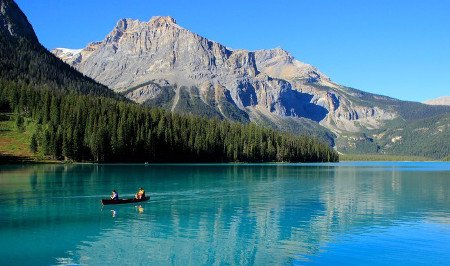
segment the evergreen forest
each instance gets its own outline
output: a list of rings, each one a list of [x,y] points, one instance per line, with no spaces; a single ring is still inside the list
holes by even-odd
[[[61,160],[105,162],[272,162],[309,162],[338,161],[338,154],[327,145],[307,136],[296,136],[249,124],[244,124],[216,119],[212,119],[189,115],[182,115],[171,113],[162,109],[145,107],[137,104],[101,96],[85,95],[75,92],[56,90],[3,80],[0,84],[0,107],[2,112],[15,112],[18,127],[25,116],[37,122],[36,132],[32,134],[30,148],[35,152],[41,152],[52,159]]]

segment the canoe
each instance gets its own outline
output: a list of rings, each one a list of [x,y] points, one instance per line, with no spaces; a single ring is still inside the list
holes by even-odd
[[[133,198],[131,199],[121,199],[117,200],[107,199],[102,199],[101,201],[102,205],[111,205],[120,204],[135,203],[144,202],[149,200],[151,198],[149,197],[144,197],[146,198],[138,199]]]

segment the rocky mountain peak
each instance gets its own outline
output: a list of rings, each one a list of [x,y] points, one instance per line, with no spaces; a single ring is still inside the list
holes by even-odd
[[[155,16],[150,19],[149,23],[154,25],[157,26],[169,25],[176,24],[176,20],[172,17],[168,16]]]
[[[252,51],[241,49],[230,49],[219,43],[209,40],[178,25],[173,17],[157,16],[146,22],[130,19],[122,19],[103,41],[90,44],[82,50],[54,49],[53,53],[86,75],[140,103],[159,106],[175,111],[212,115],[242,121],[270,121],[277,125],[287,117],[304,118],[327,125],[334,130],[358,131],[361,124],[376,127],[379,121],[396,117],[393,114],[351,104],[342,88],[313,66],[296,60],[293,55],[281,48]]]
[[[127,19],[120,19],[116,24],[116,25],[111,32],[107,35],[106,40],[108,42],[118,42],[125,32],[130,31],[134,29],[139,26],[142,22],[141,22],[137,20],[131,19],[125,18]]]
[[[116,23],[116,25],[111,32],[107,35],[106,39],[106,43],[118,43],[122,38],[129,39],[137,38],[138,35],[140,37],[138,38],[145,37],[147,33],[153,35],[156,31],[158,36],[164,34],[168,31],[177,31],[183,29],[177,25],[175,19],[169,16],[155,16],[150,19],[150,21],[146,22],[134,19],[127,18],[121,19]]]
[[[326,75],[322,73],[315,67],[297,60],[287,51],[278,47],[278,48],[263,50],[259,50],[255,51],[256,62],[259,70],[273,77],[295,81],[317,82],[327,86],[334,87],[335,86]]]
[[[37,37],[32,27],[24,13],[20,9],[16,3],[12,0],[0,0],[0,32],[9,35],[13,37],[24,37],[30,40],[34,41],[38,41]]]
[[[123,18],[125,19],[120,19],[117,23],[114,29],[115,30],[121,31],[125,31],[130,28],[133,28],[143,22],[141,22],[138,20],[127,18]]]
[[[277,47],[275,48],[263,50],[258,50],[260,51],[264,51],[269,54],[273,56],[277,56],[289,58],[293,58],[293,56],[287,51],[280,47]]]
[[[294,58],[289,52],[279,47],[276,47],[278,48],[259,50],[255,51],[256,56],[258,57],[259,61],[268,61],[270,60],[280,62],[280,61],[286,63],[292,63],[294,59]]]

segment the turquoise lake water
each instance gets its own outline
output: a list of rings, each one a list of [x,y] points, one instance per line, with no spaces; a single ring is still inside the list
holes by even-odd
[[[450,265],[450,163],[382,163],[290,164],[229,165],[23,165],[0,166],[0,265],[52,265],[65,264],[104,265],[108,264],[127,265],[222,265],[372,265]],[[100,200],[109,196],[112,189],[117,189],[121,197],[131,197],[141,185],[151,197],[150,201],[139,205],[101,206]]]

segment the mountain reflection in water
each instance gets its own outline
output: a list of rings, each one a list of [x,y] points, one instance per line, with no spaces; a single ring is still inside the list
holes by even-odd
[[[311,263],[324,264],[353,261],[365,264],[408,261],[413,263],[450,262],[450,256],[445,248],[450,245],[450,165],[443,163],[341,163],[337,164],[287,164],[149,165],[49,165],[0,166],[0,232],[3,239],[0,254],[0,264],[21,263],[54,264],[103,264],[107,263],[162,264],[299,264]],[[141,185],[152,198],[149,202],[139,205],[101,206],[100,199],[109,197],[110,190],[116,189],[122,197],[132,196]]]

